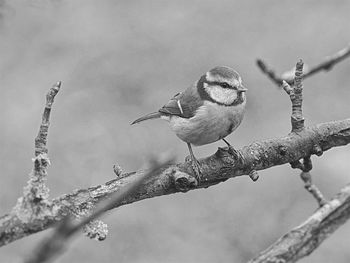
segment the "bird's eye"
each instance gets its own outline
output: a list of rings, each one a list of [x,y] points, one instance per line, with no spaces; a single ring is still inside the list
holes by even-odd
[[[230,85],[227,83],[223,83],[220,85],[224,88],[230,88]]]

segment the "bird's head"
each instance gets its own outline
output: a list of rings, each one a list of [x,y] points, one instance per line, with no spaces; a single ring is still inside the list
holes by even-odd
[[[230,106],[241,104],[245,101],[245,96],[244,92],[248,90],[242,85],[242,80],[239,74],[234,70],[228,67],[223,66],[219,66],[212,69],[205,74],[200,79],[197,84],[197,88],[200,95],[202,99],[211,101],[221,105]]]

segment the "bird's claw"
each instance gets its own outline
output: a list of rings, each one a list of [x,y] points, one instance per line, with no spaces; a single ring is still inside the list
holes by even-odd
[[[193,169],[195,173],[195,176],[198,182],[199,183],[201,179],[202,175],[202,171],[199,163],[196,159],[195,161],[192,160],[191,164]]]
[[[190,163],[195,175],[195,178],[199,184],[200,180],[201,181],[202,174],[202,170],[199,162],[197,159],[190,157],[192,156],[187,156],[185,160],[186,162],[190,162]]]
[[[233,147],[230,144],[228,147],[228,152],[232,155],[233,155],[235,160],[237,160],[241,163],[243,164],[245,160],[243,155],[242,155],[241,151],[237,150]]]

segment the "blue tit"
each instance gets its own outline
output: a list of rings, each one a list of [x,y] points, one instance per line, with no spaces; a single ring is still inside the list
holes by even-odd
[[[240,124],[244,116],[246,101],[246,97],[245,93],[247,90],[242,84],[242,80],[239,74],[234,70],[225,66],[219,66],[212,69],[205,74],[201,76],[199,80],[182,92],[177,94],[167,103],[156,112],[150,113],[136,120],[131,124],[135,124],[145,120],[160,118],[169,122],[171,130],[183,141],[186,142],[190,153],[192,166],[199,181],[201,172],[199,163],[193,153],[191,145],[198,146],[212,143],[222,139],[231,149],[231,146],[224,138],[233,132]]]

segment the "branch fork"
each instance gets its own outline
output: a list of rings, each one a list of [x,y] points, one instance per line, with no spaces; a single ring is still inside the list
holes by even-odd
[[[350,43],[348,46],[332,55],[327,57],[324,61],[312,67],[307,68],[304,73],[304,78],[307,78],[321,71],[328,71],[332,69],[335,65],[350,56]],[[262,72],[264,74],[279,87],[281,87],[284,79],[289,85],[294,85],[294,76],[290,73],[295,70],[288,71],[280,75],[276,74],[274,70],[269,66],[267,64],[264,60],[258,58],[256,62],[258,67]]]
[[[47,175],[47,169],[50,163],[48,156],[47,139],[51,109],[56,95],[60,89],[61,82],[56,83],[47,94],[45,107],[38,135],[35,140],[35,151],[34,166],[27,185],[24,189],[23,196],[19,198],[15,207],[10,213],[0,217],[0,246],[4,245],[33,233],[46,229],[55,223],[60,222],[59,226],[52,237],[48,240],[28,262],[42,262],[61,249],[70,235],[83,227],[87,236],[99,240],[104,240],[108,232],[107,225],[96,218],[107,210],[148,198],[212,186],[233,177],[247,175],[255,182],[258,178],[257,170],[262,170],[274,166],[289,163],[295,168],[301,170],[301,176],[306,188],[317,200],[321,208],[300,226],[291,231],[251,262],[265,262],[265,258],[287,261],[293,261],[309,254],[331,233],[343,223],[350,218],[350,186],[345,187],[332,201],[327,202],[322,194],[312,182],[311,173],[312,165],[310,156],[313,154],[320,155],[325,151],[333,147],[345,145],[350,143],[350,119],[321,124],[314,127],[305,127],[302,112],[302,79],[322,70],[327,70],[350,54],[350,46],[317,67],[311,69],[303,74],[303,61],[299,61],[296,66],[294,78],[284,80],[278,76],[261,61],[258,62],[261,68],[278,86],[282,86],[290,97],[292,104],[292,114],[291,118],[292,132],[284,137],[254,143],[232,153],[229,149],[219,148],[215,154],[200,160],[203,170],[203,180],[198,183],[188,162],[169,165],[157,170],[123,173],[119,165],[114,165],[114,172],[117,178],[98,186],[77,190],[72,193],[50,200],[45,182]],[[144,176],[152,173],[151,177]]]

